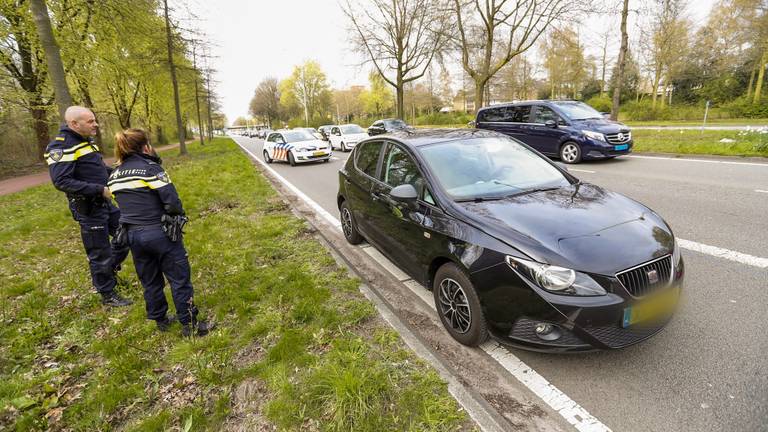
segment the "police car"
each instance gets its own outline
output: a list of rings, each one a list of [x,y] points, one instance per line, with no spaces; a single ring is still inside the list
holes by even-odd
[[[332,152],[328,143],[317,138],[312,134],[304,130],[282,130],[269,133],[264,143],[263,152],[264,160],[268,163],[275,161],[282,161],[287,162],[292,166],[301,163],[315,161],[321,161],[326,162],[330,159]]]

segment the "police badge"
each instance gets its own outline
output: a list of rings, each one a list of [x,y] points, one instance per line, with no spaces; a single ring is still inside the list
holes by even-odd
[[[61,149],[54,149],[49,152],[50,159],[51,158],[54,162],[58,162],[63,156],[63,150]]]
[[[156,176],[159,180],[165,183],[170,183],[170,179],[167,174],[168,173],[162,172],[161,172],[156,175]]]

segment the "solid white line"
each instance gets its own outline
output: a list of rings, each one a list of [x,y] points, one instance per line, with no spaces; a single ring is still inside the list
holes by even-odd
[[[718,247],[707,245],[679,238],[677,240],[680,247],[693,251],[717,257],[760,268],[768,268],[768,258],[758,257]]]
[[[572,168],[568,168],[568,171],[580,172],[589,173],[595,173],[595,171],[579,169]]]
[[[600,422],[588,412],[501,345],[489,342],[480,347],[524,385],[562,416],[568,422],[581,432],[594,431],[608,431],[612,430]],[[341,226],[338,220],[284,178],[277,173],[263,161],[235,140],[235,142],[263,166],[269,170],[275,177],[319,213],[324,218],[340,230]],[[425,294],[425,288],[417,283],[406,282],[405,285],[434,310],[435,306]],[[377,260],[386,269],[396,277],[401,276],[392,272],[391,268],[397,267],[382,255]]]
[[[768,193],[768,190],[766,190],[756,189],[755,192],[762,193]]]
[[[768,163],[735,162],[731,161],[710,160],[702,159],[677,158],[671,157],[649,156],[629,155],[624,157],[633,158],[646,159],[669,160],[673,161],[694,162],[716,164],[741,165],[766,167],[768,169]]]

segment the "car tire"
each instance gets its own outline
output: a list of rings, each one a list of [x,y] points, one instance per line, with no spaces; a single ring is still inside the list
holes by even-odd
[[[347,152],[347,149],[343,141],[342,143],[341,141],[340,148],[342,152]]]
[[[296,166],[296,162],[294,156],[292,152],[289,152],[288,155],[288,161],[291,167],[292,165],[292,167]]]
[[[466,274],[455,263],[451,262],[445,264],[438,269],[433,282],[433,296],[436,308],[441,321],[448,332],[456,341],[467,346],[477,346],[486,341],[489,335],[486,322],[479,299],[473,285]]]
[[[561,146],[559,154],[561,161],[567,164],[576,164],[582,161],[582,154],[581,147],[575,142],[570,141],[565,143]]]
[[[343,201],[340,207],[340,215],[343,234],[348,243],[355,245],[362,243],[364,239],[358,230],[347,201]]]
[[[267,150],[263,150],[263,157],[266,163],[270,164],[274,161],[273,160],[269,155]]]

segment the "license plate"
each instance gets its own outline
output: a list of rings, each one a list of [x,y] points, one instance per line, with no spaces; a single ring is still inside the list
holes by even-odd
[[[322,151],[315,151],[313,154],[313,156],[323,156],[327,154],[326,152]]]
[[[624,328],[642,322],[653,320],[657,318],[671,315],[677,304],[679,297],[679,288],[671,288],[640,302],[624,309],[622,324]]]
[[[614,150],[619,151],[627,150],[629,146],[627,145],[629,144],[624,144],[622,145],[618,145],[614,146]]]

